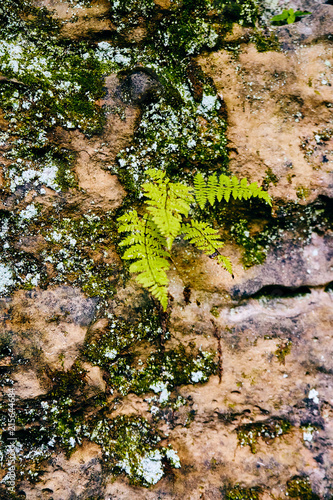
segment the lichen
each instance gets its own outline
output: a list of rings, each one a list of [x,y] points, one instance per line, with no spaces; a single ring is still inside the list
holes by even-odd
[[[238,222],[234,223],[231,229],[231,234],[235,239],[236,243],[244,249],[243,260],[245,267],[250,267],[254,265],[262,264],[264,262],[270,247],[268,234],[262,231],[256,237],[250,236],[249,223],[246,219],[240,219]]]
[[[1,38],[0,69],[3,79],[0,91],[0,103],[7,125],[0,133],[0,144],[5,146],[6,169],[4,195],[15,200],[12,211],[1,210],[0,242],[2,249],[0,268],[0,294],[5,296],[17,288],[70,284],[97,298],[105,307],[126,278],[126,270],[109,257],[118,242],[114,222],[118,214],[93,211],[82,214],[82,207],[64,205],[67,191],[79,187],[73,171],[75,154],[54,144],[54,133],[57,126],[67,131],[78,129],[89,137],[102,131],[108,109],[95,104],[104,95],[103,82],[105,75],[116,72],[123,79],[140,68],[150,73],[157,83],[145,102],[140,102],[141,114],[132,143],[120,151],[110,171],[116,172],[132,197],[130,203],[140,204],[140,190],[147,167],[163,168],[171,178],[192,179],[195,172],[228,171],[225,106],[211,79],[206,76],[193,57],[223,47],[225,37],[234,22],[253,27],[258,16],[257,4],[253,0],[216,2],[209,0],[173,2],[170,10],[161,12],[152,0],[111,0],[110,14],[116,33],[107,41],[84,42],[63,39],[60,22],[55,21],[47,10],[34,7],[26,0],[3,0],[0,9]],[[36,482],[43,471],[45,460],[61,449],[69,455],[86,439],[101,445],[104,469],[114,474],[126,474],[134,484],[150,486],[158,482],[170,467],[181,467],[177,452],[170,447],[161,447],[160,423],[166,410],[175,410],[188,402],[176,393],[179,386],[205,383],[217,371],[213,352],[204,351],[195,345],[169,344],[170,335],[161,325],[161,318],[155,306],[149,303],[149,314],[143,314],[140,320],[118,318],[108,313],[109,324],[103,334],[89,334],[82,352],[70,370],[47,371],[51,388],[48,393],[32,400],[21,401],[17,413],[17,445],[21,478]],[[281,420],[272,420],[239,427],[238,436],[241,445],[249,445],[253,451],[259,437],[268,441],[289,431],[290,424]],[[231,231],[240,246],[247,247],[249,264],[262,262],[274,232],[248,237],[248,227],[242,222]],[[126,396],[132,393],[144,399],[150,413],[151,422],[137,415],[113,416]],[[89,388],[83,360],[101,368],[106,383],[106,392]],[[318,207],[305,216],[307,229],[319,226],[326,217],[326,208]],[[235,486],[228,498],[257,498],[255,490]],[[128,27],[145,27],[145,37],[138,43],[125,37]],[[24,251],[22,233],[42,242],[40,251]],[[36,202],[36,196],[44,197],[46,187],[55,194],[51,207]],[[273,48],[273,40],[253,34],[259,49]],[[11,354],[11,344],[4,338],[1,353],[3,357]],[[5,385],[13,384],[10,367],[1,382]],[[1,449],[6,456],[7,434],[2,433]],[[184,426],[189,426],[196,413],[190,409]],[[71,5],[88,5],[90,0],[70,0]],[[5,422],[6,404],[2,404],[0,411],[1,421]],[[223,216],[223,210],[207,216],[215,220]],[[123,94],[124,105],[131,102],[131,95]],[[27,192],[33,193],[31,201],[25,201]]]
[[[104,461],[104,466],[115,474],[119,474],[126,473],[132,484],[139,484],[145,486],[150,486],[157,483],[164,476],[164,466],[166,461],[172,467],[178,468],[180,464],[177,452],[170,448],[158,448],[158,443],[161,439],[159,435],[153,427],[144,419],[140,417],[130,416],[120,416],[113,419],[109,419],[103,418],[93,422],[89,430],[86,434],[89,439],[102,446]]]
[[[110,250],[117,238],[115,234],[115,225],[112,218],[112,214],[106,213],[100,216],[92,212],[81,216],[61,217],[48,213],[46,217],[35,205],[30,204],[16,216],[11,212],[0,211],[0,244],[3,250],[0,266],[0,295],[5,296],[12,292],[16,288],[30,289],[39,285],[45,287],[52,284],[69,284],[80,287],[89,296],[100,297],[102,301],[113,296],[116,284],[125,277],[126,271],[114,262],[110,263],[109,254]],[[20,250],[22,231],[27,231],[31,238],[42,237],[43,245],[37,256],[27,252]]]
[[[181,344],[176,348],[159,350],[158,341],[162,331],[158,324],[158,318],[151,315],[151,319],[146,319],[145,323],[133,324],[115,318],[110,321],[109,330],[102,335],[87,341],[83,354],[90,362],[104,369],[108,375],[108,382],[111,392],[118,391],[123,397],[130,392],[140,395],[152,392],[157,395],[150,398],[150,403],[162,407],[168,405],[170,394],[175,387],[188,384],[206,382],[211,374],[215,373],[216,367],[214,360],[214,353],[207,352],[196,349],[194,345],[188,350]],[[140,359],[135,353],[148,339],[151,345],[149,351],[145,353],[145,362]],[[158,344],[154,348],[154,343]]]

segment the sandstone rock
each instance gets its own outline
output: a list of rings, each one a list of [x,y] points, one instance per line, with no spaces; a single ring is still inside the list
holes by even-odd
[[[148,100],[150,95],[152,91],[158,89],[160,86],[159,82],[152,76],[143,71],[138,69],[127,77],[124,83],[125,92],[128,92],[130,99],[134,102],[144,102]]]
[[[274,198],[289,201],[301,199],[304,193],[308,203],[321,194],[332,196],[332,171],[331,166],[333,145],[331,135],[323,141],[320,135],[331,126],[332,109],[326,105],[330,100],[330,82],[333,63],[330,59],[330,50],[328,44],[318,43],[286,53],[272,52],[258,53],[254,46],[250,46],[240,54],[239,60],[235,61],[226,51],[214,53],[204,60],[200,58],[199,63],[213,78],[219,93],[224,99],[228,115],[228,136],[231,153],[231,169],[237,176],[244,176],[259,183],[272,172],[276,177],[269,190]]]
[[[23,399],[27,399],[34,398],[46,393],[47,391],[41,387],[41,383],[35,372],[32,370],[22,370],[20,371],[16,371],[12,378],[14,382],[14,388],[16,396]]]
[[[277,31],[281,43],[284,50],[293,50],[295,45],[308,44],[314,41],[325,40],[325,39],[330,40],[333,35],[333,6],[325,4],[323,5],[312,5],[308,8],[311,10],[311,16],[305,16],[300,21],[287,26],[280,27]],[[307,8],[303,4],[302,8]]]
[[[105,392],[106,388],[106,385],[104,380],[103,379],[102,373],[101,369],[97,366],[93,366],[88,363],[83,363],[82,366],[84,370],[87,370],[87,375],[88,384],[104,392]]]
[[[49,468],[45,472],[42,483],[40,488],[36,488],[28,484],[22,484],[23,490],[28,500],[47,499],[61,500],[66,497],[74,499],[83,498],[99,495],[101,488],[102,477],[101,472],[101,465],[98,459],[100,455],[98,446],[89,443],[83,445],[82,449],[73,454],[69,462],[64,455],[58,455],[55,459],[51,461]]]
[[[83,344],[88,326],[95,314],[96,300],[87,298],[77,290],[69,287],[59,287],[52,290],[25,292],[18,292],[12,301],[3,301],[3,306],[5,313],[4,329],[13,340],[13,352],[15,356],[21,356],[32,361],[33,368],[40,367],[45,363],[54,369],[63,367],[66,369],[70,368],[78,354],[80,348]],[[10,320],[8,313],[9,307],[11,311]]]
[[[107,0],[95,1],[90,5],[84,5],[81,3],[77,3],[53,0],[34,0],[33,4],[39,7],[45,7],[49,10],[54,13],[56,19],[61,20],[63,24],[62,31],[62,36],[70,38],[77,39],[104,34],[107,38],[114,29],[110,19],[108,18],[109,4]]]
[[[257,36],[251,28],[235,27],[221,50],[187,54],[192,63],[185,82],[175,71],[169,83],[180,107],[185,96],[195,95],[195,114],[205,94],[207,107],[213,101],[226,121],[231,173],[265,185],[273,199],[273,212],[252,213],[247,239],[272,226],[266,260],[247,269],[242,263],[242,248],[228,240],[222,252],[232,260],[234,279],[218,264],[183,241],[176,242],[169,273],[171,306],[164,314],[119,263],[116,226],[102,226],[101,245],[94,247],[94,234],[74,258],[87,261],[84,270],[93,276],[104,266],[119,266],[111,292],[98,298],[98,283],[89,298],[77,287],[68,285],[81,268],[62,280],[56,266],[47,261],[48,276],[65,285],[14,291],[10,297],[0,299],[0,382],[4,389],[1,399],[0,418],[6,422],[9,386],[14,388],[17,399],[20,474],[16,486],[28,500],[87,500],[92,498],[122,500],[185,500],[230,498],[229,491],[257,492],[261,500],[289,498],[288,486],[293,477],[308,478],[313,492],[322,500],[329,498],[333,490],[333,385],[332,307],[333,253],[330,206],[333,195],[332,72],[332,2],[294,0],[287,7],[310,10],[313,14],[292,25],[273,28],[282,45],[282,51],[258,52],[254,42]],[[49,218],[55,225],[69,217],[75,221],[84,215],[106,215],[114,222],[123,209],[131,208],[130,196],[118,213],[127,192],[113,173],[118,153],[131,150],[141,116],[152,97],[160,91],[159,72],[145,67],[141,56],[152,49],[153,24],[176,10],[174,1],[154,0],[157,8],[149,22],[137,14],[126,17],[129,27],[115,26],[110,18],[110,1],[81,3],[55,0],[35,0],[35,5],[47,7],[62,24],[61,38],[69,46],[78,47],[83,39],[92,48],[97,40],[107,40],[119,50],[120,67],[118,76],[112,66],[104,76],[105,95],[94,104],[103,109],[106,123],[90,135],[69,125],[49,127],[36,148],[42,157],[44,140],[58,152],[68,150],[79,186],[60,191],[26,182],[9,194],[7,178],[0,176],[1,217],[13,216],[34,202],[44,216],[7,239],[19,269],[21,255],[38,262],[47,245],[53,245],[43,233]],[[11,169],[17,152],[11,158],[21,123],[0,111],[0,131],[12,130],[14,136],[1,135],[1,170]],[[173,366],[170,360],[176,352],[200,353],[186,383],[179,383],[188,367],[179,356]],[[219,157],[212,166],[203,159],[175,166],[188,180],[196,167],[221,168]],[[214,368],[203,384],[202,354],[214,356]],[[266,18],[286,7],[285,1],[266,1]],[[111,421],[141,423],[127,428],[118,438]],[[170,60],[153,56],[150,67],[166,70]],[[211,124],[202,116],[190,122],[206,134]],[[10,76],[1,77],[3,88],[21,83]],[[295,216],[294,224],[282,228],[288,211]],[[180,457],[181,467],[167,459],[166,451]],[[73,254],[58,240],[65,259]],[[145,473],[150,487],[138,486]],[[6,107],[20,106],[24,96]],[[130,472],[133,462],[138,468],[137,477]],[[4,428],[0,449],[9,434]],[[6,476],[6,454],[5,467],[0,474],[1,481]],[[132,456],[138,441],[142,447]],[[200,32],[202,18],[195,25]],[[135,207],[142,209],[138,196]],[[127,59],[120,56],[124,47]],[[214,143],[213,131],[208,137]]]

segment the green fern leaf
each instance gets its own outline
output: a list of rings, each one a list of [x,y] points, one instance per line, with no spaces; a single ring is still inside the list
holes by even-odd
[[[208,181],[207,192],[207,196],[208,200],[211,205],[214,205],[218,190],[218,180],[216,174],[214,173],[213,175],[209,176]]]
[[[134,210],[118,218],[119,225],[118,230],[119,233],[129,232],[130,234],[121,241],[120,246],[128,246],[122,258],[125,260],[133,260],[130,266],[130,272],[135,273],[139,273],[136,277],[137,281],[151,292],[160,302],[165,311],[168,303],[168,280],[166,272],[169,268],[170,264],[166,259],[170,257],[169,253],[165,250],[166,242],[165,236],[161,235],[155,223],[149,215],[140,218],[135,210]]]
[[[223,265],[226,270],[232,274],[232,269],[230,260],[219,253],[219,249],[223,246],[223,243],[219,236],[218,232],[206,223],[192,220],[190,223],[182,225],[182,231],[184,235],[184,239],[188,240],[207,255],[208,255],[212,258],[216,257],[218,262]]]
[[[161,234],[166,238],[166,246],[170,251],[174,239],[179,233],[182,220],[182,216],[187,216],[189,211],[190,205],[194,200],[190,187],[179,183],[173,183],[167,178],[163,172],[155,171],[150,168],[147,172],[154,182],[146,183],[142,186],[144,190],[146,198],[147,211],[151,214],[153,220]]]
[[[230,260],[229,258],[219,254],[218,256],[217,254],[217,260],[232,276],[233,274],[232,269],[232,265]]]
[[[206,182],[203,177],[201,173],[199,171],[194,178],[194,180],[195,198],[198,204],[201,209],[204,209],[207,199],[207,189]]]

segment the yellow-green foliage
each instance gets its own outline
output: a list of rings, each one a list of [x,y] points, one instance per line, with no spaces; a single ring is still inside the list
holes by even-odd
[[[177,182],[171,182],[164,172],[152,169],[146,171],[151,180],[142,185],[145,196],[145,212],[140,216],[135,209],[118,218],[120,225],[118,229],[119,233],[130,233],[121,241],[120,245],[128,247],[124,254],[122,259],[135,261],[130,265],[130,272],[139,273],[136,279],[139,283],[150,291],[160,302],[165,311],[168,303],[168,278],[166,272],[169,266],[170,251],[174,240],[179,234],[200,250],[211,257],[216,259],[228,272],[232,273],[231,263],[228,258],[220,254],[219,250],[223,245],[218,232],[206,222],[196,220],[182,221],[188,216],[191,205],[196,203],[202,210],[208,200],[212,206],[223,199],[228,202],[231,196],[235,199],[248,199],[252,197],[258,197],[263,199],[271,205],[271,200],[267,192],[263,191],[256,183],[248,184],[246,179],[239,180],[235,177],[229,178],[222,174],[219,179],[215,174],[209,176],[206,182],[201,174],[197,174],[194,180],[194,189],[190,186]]]
[[[195,245],[198,249],[202,251],[207,255],[214,255],[219,263],[222,264],[225,269],[232,274],[232,269],[230,260],[226,257],[220,254],[218,250],[220,248],[224,245],[217,231],[209,226],[206,222],[191,220],[189,224],[183,224],[181,228],[184,235],[184,239],[189,240],[191,244]]]
[[[231,196],[235,199],[244,199],[246,200],[252,197],[262,198],[271,206],[271,200],[268,193],[258,186],[256,182],[249,185],[246,179],[244,178],[240,181],[234,176],[230,178],[223,174],[218,178],[216,174],[209,176],[207,183],[200,172],[194,177],[195,197],[197,202],[201,209],[203,209],[208,201],[212,205],[216,204],[216,199],[219,203],[223,199],[228,202],[229,202]]]
[[[167,245],[167,239],[160,233],[158,227],[149,215],[139,217],[136,211],[134,210],[117,219],[121,224],[118,229],[119,233],[126,232],[130,233],[119,245],[129,247],[123,255],[123,259],[130,260],[134,260],[130,267],[130,272],[134,272],[139,273],[136,279],[139,283],[150,291],[161,303],[164,309],[166,309],[168,300],[167,293],[168,278],[165,271],[169,268],[169,263],[166,259],[170,254],[164,249]]]
[[[142,186],[145,191],[147,210],[151,215],[161,234],[166,238],[168,250],[171,250],[172,244],[175,237],[179,234],[182,220],[182,215],[186,217],[188,216],[190,205],[194,200],[190,187],[180,183],[173,183],[166,177],[165,172],[149,169],[147,172],[154,182],[146,183]]]

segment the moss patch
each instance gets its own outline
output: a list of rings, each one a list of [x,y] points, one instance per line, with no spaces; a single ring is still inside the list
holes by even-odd
[[[243,488],[238,485],[237,485],[232,488],[226,490],[225,496],[226,500],[259,500],[262,489],[257,487],[249,488]]]
[[[269,444],[278,437],[282,436],[290,432],[293,426],[288,421],[278,418],[272,418],[265,421],[245,424],[237,428],[238,443],[241,447],[245,446],[249,446],[252,453],[256,453],[257,442],[260,439],[264,440],[266,444]]]
[[[286,340],[279,344],[277,346],[277,350],[275,351],[275,355],[277,358],[280,364],[286,365],[285,364],[285,359],[288,354],[290,354],[291,351],[292,341],[288,340]]]
[[[117,390],[123,397],[130,392],[140,395],[150,393],[156,394],[150,400],[151,404],[159,407],[169,404],[171,391],[177,386],[206,382],[211,374],[216,373],[216,365],[214,361],[214,353],[198,350],[194,344],[187,349],[181,344],[171,349],[160,349],[159,344],[162,334],[158,316],[150,314],[144,322],[136,323],[132,325],[124,321],[112,319],[107,332],[87,341],[83,354],[90,362],[101,367],[107,374],[108,385],[112,393]],[[145,344],[150,341],[150,348]],[[164,333],[164,340],[168,335]]]
[[[290,498],[296,498],[304,500],[319,500],[319,496],[313,493],[310,481],[307,477],[296,476],[287,482],[287,486],[286,490],[287,494]]]

